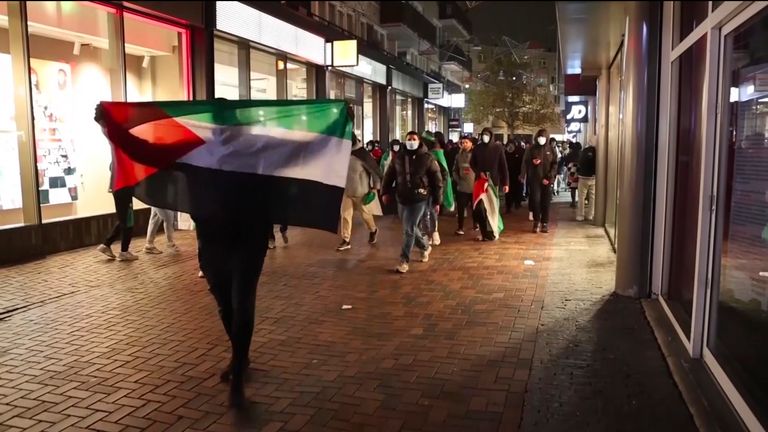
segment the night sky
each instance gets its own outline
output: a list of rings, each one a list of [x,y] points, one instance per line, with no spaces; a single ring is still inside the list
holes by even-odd
[[[488,43],[488,38],[492,39],[501,35],[505,35],[518,42],[538,41],[546,48],[555,51],[557,47],[557,29],[555,9],[555,1],[523,1],[519,2],[503,1],[496,2],[492,1],[485,1],[469,10],[469,16],[472,21],[474,35],[478,37],[483,43]]]

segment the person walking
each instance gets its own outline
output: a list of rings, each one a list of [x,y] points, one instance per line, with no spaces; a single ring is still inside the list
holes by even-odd
[[[565,158],[566,159],[567,181],[567,185],[570,190],[571,201],[570,206],[572,208],[577,208],[577,192],[579,183],[578,170],[578,164],[581,148],[581,143],[577,142],[572,143],[568,153]],[[583,197],[579,196],[579,201],[581,201]]]
[[[279,229],[284,246],[287,245],[289,241],[287,233],[288,229],[288,225],[280,225]],[[268,247],[268,249],[276,249],[276,238],[274,232],[274,228],[270,233]]]
[[[179,249],[174,240],[174,212],[170,210],[151,207],[151,212],[147,232],[146,244],[143,251],[148,254],[160,254],[164,252],[157,248],[154,243],[158,229],[162,223],[166,238],[166,247],[168,251],[175,252],[179,252]]]
[[[443,190],[442,207],[447,212],[453,211],[455,207],[453,188],[450,173],[450,169],[445,158],[444,148],[446,144],[443,133],[438,131],[433,134],[427,130],[422,136],[423,141],[437,162],[440,168],[443,181]],[[424,223],[426,233],[431,244],[438,247],[441,243],[439,231],[439,223],[438,214],[433,211],[433,206],[428,206]]]
[[[341,234],[342,240],[336,251],[343,251],[351,249],[352,218],[355,211],[358,212],[369,230],[369,244],[374,245],[377,241],[378,230],[372,215],[363,203],[363,199],[366,194],[374,193],[381,188],[381,175],[378,165],[372,156],[362,145],[353,133],[352,138],[352,155],[349,166],[347,180],[341,207]]]
[[[132,239],[134,222],[133,201],[133,188],[128,187],[113,191],[110,186],[109,192],[113,195],[115,210],[118,218],[118,222],[103,243],[97,247],[97,251],[111,259],[116,259],[119,261],[134,261],[139,258],[128,250]],[[115,255],[110,246],[119,238],[121,241],[121,248],[119,254]],[[114,175],[112,171],[112,164],[110,164],[110,172]]]
[[[581,153],[578,163],[577,173],[579,180],[579,198],[576,220],[582,222],[585,218],[585,207],[586,205],[586,220],[590,221],[594,220],[595,198],[596,168],[596,150],[593,145],[587,144],[587,146]]]
[[[500,200],[502,200],[503,195],[509,192],[509,172],[507,166],[503,148],[500,144],[491,142],[493,133],[491,128],[486,127],[481,131],[480,140],[473,150],[471,155],[470,164],[477,178],[488,178],[496,189]],[[475,216],[475,222],[482,227],[487,226],[487,222],[483,216],[479,214]],[[482,236],[477,240],[484,240]]]
[[[530,187],[530,197],[533,214],[533,233],[538,233],[540,228],[542,233],[548,233],[549,213],[553,185],[557,171],[558,160],[555,150],[548,143],[548,132],[544,129],[539,129],[534,139],[535,143],[527,150],[523,158],[524,174],[528,179]]]
[[[398,155],[389,167],[384,177],[383,199],[386,204],[395,196],[398,205],[398,209],[403,226],[403,246],[401,252],[399,265],[394,269],[399,273],[405,273],[409,271],[410,256],[414,243],[421,252],[421,262],[428,262],[432,248],[426,241],[418,226],[429,204],[433,207],[435,212],[439,212],[439,208],[442,203],[443,191],[443,183],[439,166],[434,157],[421,142],[418,132],[410,131],[406,136],[406,149]]]
[[[473,144],[469,136],[464,136],[460,141],[460,151],[455,157],[455,162],[452,170],[457,190],[456,199],[457,204],[456,208],[458,221],[458,227],[456,231],[456,235],[465,235],[464,228],[465,212],[469,212],[472,217],[474,227],[473,202],[473,192],[475,180],[475,174],[470,165]]]
[[[522,144],[509,141],[505,149],[505,155],[507,162],[507,167],[509,174],[509,180],[510,184],[509,191],[506,195],[506,212],[509,213],[513,207],[516,209],[520,209],[523,197],[523,185],[519,178],[521,174],[523,156],[525,151]]]

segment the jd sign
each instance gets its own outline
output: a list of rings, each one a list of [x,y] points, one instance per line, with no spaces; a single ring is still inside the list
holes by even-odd
[[[566,123],[588,123],[588,108],[587,101],[578,101],[576,102],[566,102]]]

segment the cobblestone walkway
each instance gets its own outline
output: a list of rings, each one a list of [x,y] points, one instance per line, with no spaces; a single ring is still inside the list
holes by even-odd
[[[506,220],[510,228],[499,243],[483,244],[450,235],[455,226],[450,218],[440,220],[445,244],[436,248],[428,264],[414,263],[406,276],[394,275],[400,237],[398,224],[392,217],[380,218],[380,244],[370,248],[362,224],[355,227],[352,250],[339,254],[333,250],[339,239],[329,234],[290,229],[290,244],[269,252],[258,294],[256,328],[252,350],[253,379],[246,390],[253,404],[247,415],[236,415],[226,407],[226,386],[218,382],[217,373],[228,361],[228,345],[204,282],[198,278],[193,235],[180,234],[181,254],[142,255],[136,263],[105,262],[90,249],[61,254],[28,264],[0,269],[0,430],[72,430],[136,431],[140,430],[387,431],[516,431],[521,423],[524,398],[528,400],[531,430],[551,430],[534,418],[555,412],[552,386],[541,376],[542,367],[566,368],[541,361],[541,341],[555,338],[553,320],[570,320],[570,333],[579,321],[595,320],[591,311],[578,306],[595,304],[611,290],[599,285],[582,287],[584,298],[574,303],[563,302],[554,259],[568,261],[563,249],[588,257],[594,252],[590,242],[601,241],[593,230],[585,240],[583,227],[555,228],[550,235],[532,235],[523,212]],[[626,326],[638,326],[642,337],[633,342],[644,356],[622,367],[644,366],[631,372],[647,381],[648,399],[638,392],[637,404],[650,417],[672,410],[688,413],[682,403],[659,409],[656,385],[669,397],[674,387],[638,304],[628,299],[630,325],[585,324],[581,329],[595,339],[582,341],[594,350],[616,330],[626,336]],[[590,358],[596,365],[583,371],[593,373],[613,359],[603,355]],[[603,273],[611,273],[601,249],[596,267]],[[544,314],[538,347],[536,339],[543,306]]]

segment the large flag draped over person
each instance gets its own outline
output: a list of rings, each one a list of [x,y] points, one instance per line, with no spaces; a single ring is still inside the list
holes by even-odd
[[[204,101],[152,102],[137,103],[103,102],[98,105],[96,116],[113,147],[114,160],[112,190],[134,187],[135,197],[149,205],[189,213],[197,217],[213,217],[248,208],[248,202],[259,203],[258,211],[268,212],[272,223],[313,228],[336,232],[339,220],[339,209],[346,181],[351,149],[352,124],[347,102],[334,100],[280,101],[233,101],[217,99]]]
[[[478,223],[481,233],[481,240],[486,241],[492,241],[498,239],[500,234],[504,230],[504,226],[500,211],[499,197],[497,188],[493,185],[492,181],[484,176],[480,176],[475,183],[473,193],[473,208],[474,220]]]

